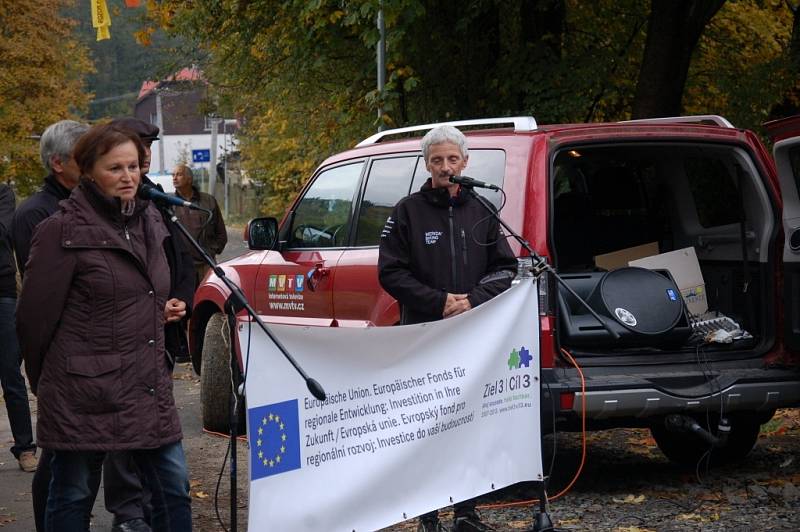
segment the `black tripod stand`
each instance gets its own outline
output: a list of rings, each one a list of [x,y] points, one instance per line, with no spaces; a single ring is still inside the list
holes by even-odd
[[[172,209],[164,209],[170,214],[170,219],[196,250],[200,253],[204,260],[228,289],[230,293],[225,304],[225,310],[227,314],[230,334],[234,334],[236,327],[236,314],[242,310],[246,311],[252,321],[255,321],[304,380],[309,391],[313,396],[321,401],[325,400],[326,394],[321,385],[314,379],[310,378],[278,339],[256,313],[239,287],[226,276],[224,271],[205,251],[178,220]],[[235,383],[232,387],[230,429],[230,494],[231,532],[235,532],[237,528],[237,457],[238,415],[244,401],[244,387],[246,380],[246,370],[242,376],[241,383]],[[230,363],[231,375],[237,375],[239,371],[235,343],[231,337],[230,342]]]

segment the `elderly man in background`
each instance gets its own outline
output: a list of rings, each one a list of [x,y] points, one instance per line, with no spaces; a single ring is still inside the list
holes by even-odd
[[[68,198],[73,188],[79,183],[80,171],[72,156],[72,150],[78,139],[88,130],[88,126],[72,120],[63,120],[53,124],[46,128],[40,139],[40,155],[41,161],[48,174],[44,179],[42,188],[23,202],[16,210],[12,224],[12,237],[19,273],[24,276],[24,268],[27,261],[33,233],[37,225],[58,210],[58,202]]]
[[[227,240],[227,233],[220,209],[214,197],[199,190],[193,183],[193,174],[190,168],[184,164],[177,164],[173,172],[173,181],[176,191],[176,195],[185,201],[189,201],[213,213],[210,220],[206,213],[191,210],[187,207],[175,207],[175,213],[178,219],[187,229],[192,236],[209,255],[213,258],[224,250]],[[191,252],[194,262],[196,275],[196,286],[202,281],[209,267],[203,260],[202,256],[194,247],[187,243]]]

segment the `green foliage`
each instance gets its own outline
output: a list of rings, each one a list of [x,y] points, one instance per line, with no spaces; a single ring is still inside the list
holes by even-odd
[[[87,77],[87,84],[92,90],[95,96],[89,107],[88,120],[97,120],[102,118],[131,115],[142,83],[146,80],[161,79],[189,65],[181,62],[182,56],[171,52],[182,43],[182,39],[168,38],[163,30],[139,31],[146,21],[147,10],[143,8],[134,9],[121,7],[122,2],[108,2],[112,24],[110,31],[111,39],[96,41],[96,31],[92,28],[91,11],[85,1],[65,10],[65,14],[77,21],[73,34],[90,52],[96,70]]]
[[[576,122],[629,119],[644,48],[650,4],[636,0],[467,0],[461,3],[442,0],[217,0],[211,1],[167,0],[149,3],[149,17],[156,24],[194,44],[218,106],[244,119],[241,134],[244,170],[267,185],[265,212],[279,214],[323,159],[371,134],[381,122],[391,127],[442,120],[532,114],[541,123]],[[686,113],[725,113],[742,127],[755,127],[798,77],[785,60],[793,14],[780,0],[741,2],[729,0],[712,21],[695,52],[684,99]],[[375,47],[379,37],[375,19],[381,5],[384,11],[387,45],[387,84],[382,93],[376,90]]]
[[[792,65],[788,52],[792,30],[793,14],[783,0],[766,0],[761,2],[728,1],[712,20],[700,42],[690,69],[690,76],[684,96],[684,107],[687,114],[721,114],[740,127],[755,129],[768,117],[773,106],[781,101],[785,92],[795,85],[799,75]]]

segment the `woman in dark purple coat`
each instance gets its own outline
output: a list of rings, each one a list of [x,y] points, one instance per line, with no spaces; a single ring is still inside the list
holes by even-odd
[[[180,423],[172,392],[172,377],[165,350],[164,323],[180,320],[187,310],[184,301],[169,299],[170,273],[163,245],[169,234],[156,207],[136,197],[145,150],[136,134],[107,124],[91,128],[77,143],[73,155],[82,172],[81,181],[68,200],[61,202],[61,210],[40,224],[35,233],[17,311],[18,332],[30,384],[38,399],[37,440],[42,447],[53,450],[52,478],[46,513],[46,530],[87,530],[93,501],[88,472],[100,464],[106,451],[130,451],[153,490],[153,530],[191,531],[191,505]]]

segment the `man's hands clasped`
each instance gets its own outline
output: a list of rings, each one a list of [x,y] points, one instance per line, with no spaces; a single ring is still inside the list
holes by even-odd
[[[466,312],[472,308],[467,294],[454,294],[448,293],[443,312],[443,317],[446,318],[451,317]]]

